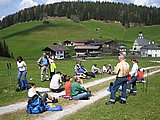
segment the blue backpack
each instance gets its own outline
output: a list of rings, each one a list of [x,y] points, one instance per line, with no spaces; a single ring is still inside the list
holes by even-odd
[[[21,83],[20,89],[23,90],[28,90],[28,81],[26,80],[22,80]]]
[[[43,101],[42,102],[41,98],[37,97],[37,99],[30,103],[28,101],[27,108],[26,109],[27,113],[32,114],[36,114],[44,112],[45,108]]]

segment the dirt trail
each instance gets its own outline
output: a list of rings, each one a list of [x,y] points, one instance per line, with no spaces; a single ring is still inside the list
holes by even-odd
[[[27,102],[19,102],[21,103],[17,103],[2,107],[0,107],[0,115],[8,113],[14,112],[21,109],[25,109]],[[107,77],[102,79],[91,81],[93,82],[89,82],[83,85],[86,87],[91,87],[104,82],[107,81],[114,79],[115,79],[115,75],[113,76]],[[59,93],[53,93],[53,96],[58,97],[61,95],[63,95],[66,93],[63,91]],[[150,67],[142,68],[145,70],[149,70],[155,68],[160,68],[160,66],[152,66],[154,67]],[[96,99],[98,99],[93,97],[93,102],[95,98]],[[150,75],[150,73],[147,74]]]

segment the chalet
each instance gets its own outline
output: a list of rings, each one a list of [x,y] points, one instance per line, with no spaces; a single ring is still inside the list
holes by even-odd
[[[88,40],[87,43],[87,45],[95,46],[99,46],[102,47],[102,43],[101,43],[97,40]]]
[[[63,42],[63,45],[68,46],[73,46],[73,42],[67,40]]]
[[[73,42],[74,46],[82,46],[87,45],[87,42],[89,41],[85,40],[76,40]]]
[[[64,47],[66,46],[60,45],[53,45],[48,47],[47,47],[42,50],[43,51],[47,52],[48,53],[53,56],[54,56],[55,59],[64,59],[65,58],[65,54],[68,49],[69,48]]]
[[[135,52],[139,52],[142,50],[140,48],[144,47],[143,46],[148,44],[150,42],[148,40],[144,38],[142,32],[139,32],[138,38],[135,40],[133,46],[132,51]]]
[[[94,57],[99,55],[100,53],[99,49],[100,51],[100,46],[90,46],[86,45],[88,46],[75,46],[75,49],[74,47],[76,57],[84,57],[89,56]]]
[[[141,56],[144,57],[160,57],[160,46],[157,45],[153,42],[149,42],[148,44],[143,46],[142,48],[141,46]]]
[[[120,55],[118,54],[126,55],[126,51],[127,51],[126,47],[127,46],[114,40],[110,40],[106,41],[103,45],[104,46],[102,46],[105,51],[105,52],[112,53],[114,55]]]

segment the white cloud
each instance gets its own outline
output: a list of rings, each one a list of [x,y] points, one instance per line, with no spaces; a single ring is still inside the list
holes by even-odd
[[[18,9],[20,10],[26,8],[38,5],[38,3],[33,1],[34,0],[22,0],[18,5]]]
[[[50,4],[58,2],[61,2],[63,0],[47,0],[46,3],[46,4]]]
[[[142,5],[151,6],[155,6],[159,7],[160,3],[160,1],[158,0],[135,0],[133,3],[137,5],[141,5],[144,6]]]
[[[1,16],[0,19],[1,20],[6,16]]]

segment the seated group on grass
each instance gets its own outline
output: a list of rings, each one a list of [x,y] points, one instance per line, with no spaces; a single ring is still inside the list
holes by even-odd
[[[84,68],[86,67],[82,66],[80,62],[77,62],[74,68],[74,76],[76,76],[84,78],[89,78],[87,77],[91,78],[91,77],[95,78],[95,74],[93,72],[89,72]]]
[[[89,98],[90,94],[91,94],[89,90],[84,88],[83,85],[83,81],[79,78],[81,77],[76,77],[75,80],[75,82],[72,82],[72,78],[70,77],[69,77],[66,79],[65,90],[66,95],[72,97],[72,99],[79,100],[87,100]]]
[[[110,64],[109,63],[107,68],[105,63],[102,68],[102,73],[112,74],[112,69]]]

